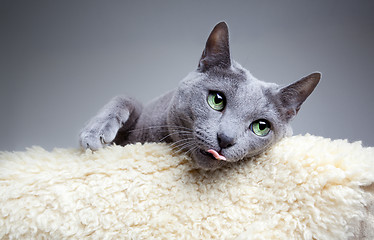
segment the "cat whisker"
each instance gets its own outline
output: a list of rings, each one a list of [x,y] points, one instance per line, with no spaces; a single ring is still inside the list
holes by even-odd
[[[193,143],[194,143],[193,138],[185,138],[187,139],[182,139],[177,141],[177,142],[172,143],[170,146],[173,150],[182,148]]]
[[[133,129],[128,131],[129,133],[136,132],[143,132],[144,130],[161,129],[174,130],[187,131],[192,132],[192,129],[188,128],[188,127],[173,125],[158,125],[160,126],[154,125],[156,126],[142,127],[144,128]]]
[[[187,152],[184,153],[187,155],[188,155],[193,152],[199,149],[199,148],[196,144],[195,146],[190,148]]]
[[[196,143],[191,141],[189,142],[188,142],[181,144],[180,145],[173,148],[176,153],[180,153],[184,151],[184,152],[188,153],[189,152],[193,149],[197,149],[198,147]],[[177,149],[179,150],[176,150]]]
[[[170,145],[173,148],[177,148],[184,144],[191,143],[194,141],[191,141],[195,139],[193,138],[184,138],[186,139],[182,139],[175,142]]]
[[[179,132],[174,132],[169,134],[165,136],[159,140],[158,141],[158,142],[162,142],[169,137],[173,136],[174,135],[179,135],[184,137],[185,136],[191,136],[191,132],[183,131],[177,131]]]
[[[178,146],[172,147],[172,150],[177,152],[177,153],[187,150],[185,149],[190,149],[188,148],[192,146],[195,145],[190,142],[185,142],[187,143],[180,143]]]

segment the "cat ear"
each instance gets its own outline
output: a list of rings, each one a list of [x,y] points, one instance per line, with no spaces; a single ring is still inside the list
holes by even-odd
[[[321,73],[316,72],[311,74],[292,84],[287,86],[280,89],[278,93],[280,98],[281,106],[281,111],[286,119],[289,120],[295,116],[298,112],[302,104],[306,99],[313,91],[319,82],[321,77]]]
[[[199,71],[203,72],[207,70],[212,67],[217,66],[224,68],[228,68],[231,64],[229,46],[229,38],[228,27],[225,22],[220,22],[215,26],[207,40],[206,45],[201,57],[198,67]]]

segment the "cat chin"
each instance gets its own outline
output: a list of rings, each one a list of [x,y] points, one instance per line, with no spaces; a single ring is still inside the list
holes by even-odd
[[[197,151],[192,154],[192,158],[196,164],[200,169],[209,170],[214,170],[219,168],[227,164],[228,163],[227,161],[219,160],[215,159],[214,157],[210,155],[200,151]]]

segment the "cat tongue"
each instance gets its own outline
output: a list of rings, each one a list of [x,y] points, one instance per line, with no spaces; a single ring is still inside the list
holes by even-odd
[[[226,158],[222,155],[221,155],[216,151],[212,149],[209,149],[207,152],[213,155],[216,160],[224,160],[225,162]]]

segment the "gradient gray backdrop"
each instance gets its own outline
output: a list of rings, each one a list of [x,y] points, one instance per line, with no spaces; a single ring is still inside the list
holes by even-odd
[[[90,0],[34,1],[0,0],[0,150],[22,150],[33,145],[40,145],[48,149],[55,147],[78,147],[78,131],[99,109],[115,95],[126,94],[145,102],[175,87],[184,76],[196,67],[208,34],[217,22],[224,20],[230,25],[231,56],[262,80],[285,84],[292,82],[314,71],[323,72],[323,78],[319,86],[303,106],[293,124],[295,134],[309,133],[335,139],[342,138],[351,141],[362,140],[365,146],[374,146],[373,128],[374,118],[373,76],[374,38],[374,1],[328,1],[324,0],[302,1],[175,1],[94,1]]]

